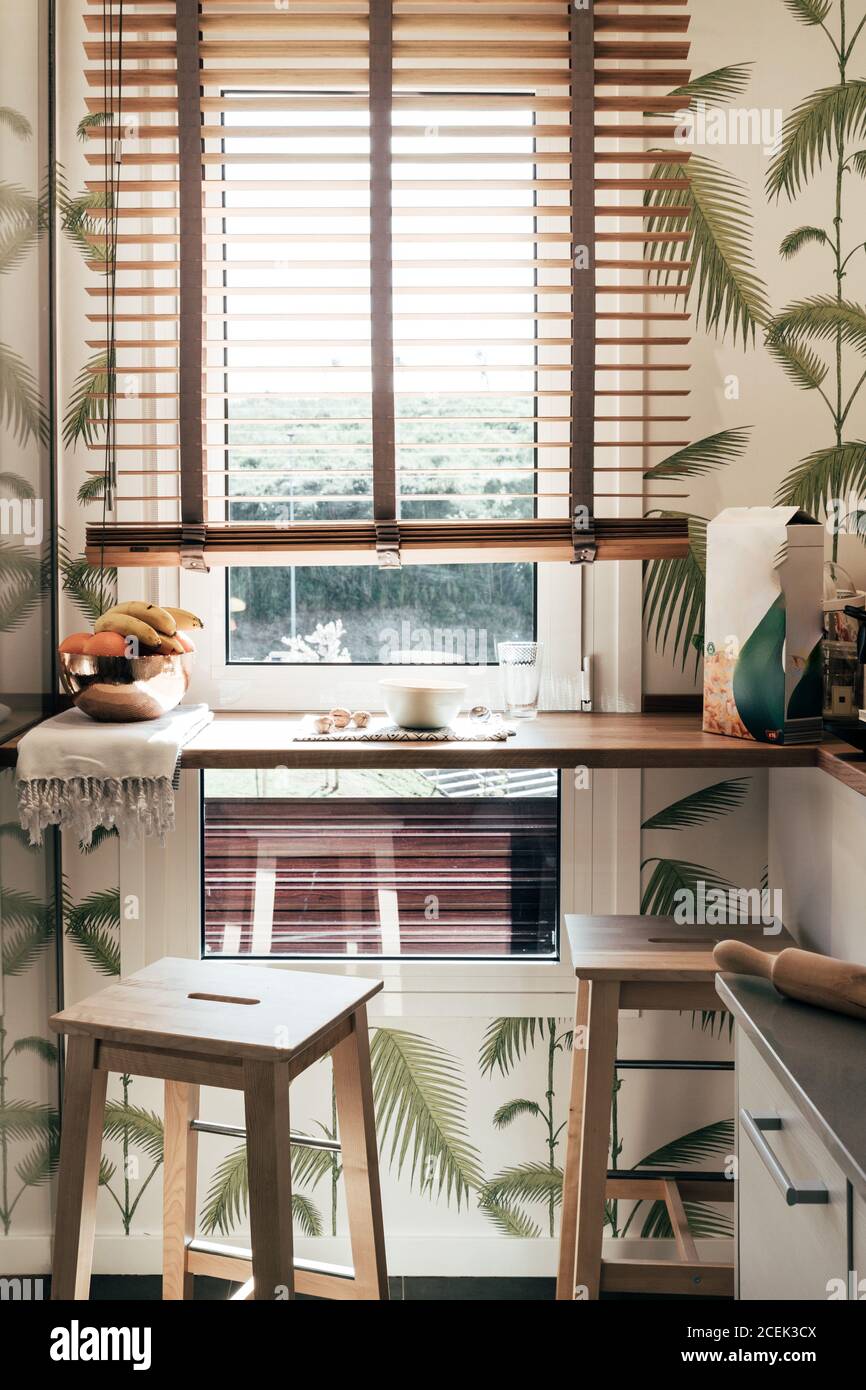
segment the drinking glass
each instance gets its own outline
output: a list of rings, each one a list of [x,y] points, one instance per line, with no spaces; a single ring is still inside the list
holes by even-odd
[[[518,719],[533,719],[537,716],[543,649],[543,644],[535,642],[503,642],[498,644],[498,655],[501,674],[504,711],[507,717]]]

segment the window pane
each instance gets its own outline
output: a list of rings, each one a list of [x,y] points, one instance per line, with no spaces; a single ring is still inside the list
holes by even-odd
[[[512,956],[552,957],[557,948],[559,832],[558,774],[552,770],[494,770],[301,772],[276,769],[268,772],[210,771],[205,774],[204,831],[204,952],[205,956],[478,958]]]
[[[535,578],[533,565],[455,564],[380,570],[374,566],[293,567],[242,567],[229,570],[227,655],[230,662],[345,662],[377,664],[409,660],[465,664],[495,664],[497,641],[533,639],[535,632]]]

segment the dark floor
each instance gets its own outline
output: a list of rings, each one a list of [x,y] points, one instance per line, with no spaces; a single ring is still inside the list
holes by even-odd
[[[439,1277],[392,1277],[389,1281],[391,1301],[555,1301],[555,1280],[551,1278],[514,1278],[481,1277],[465,1278]],[[90,1297],[94,1301],[159,1301],[161,1297],[161,1278],[156,1275],[145,1276],[95,1275],[92,1280]],[[224,1301],[240,1286],[221,1280],[204,1277],[195,1277],[195,1301]],[[614,1299],[621,1301],[636,1299],[644,1300],[648,1296],[640,1294],[602,1295],[603,1300]],[[50,1292],[50,1278],[44,1277],[43,1293],[46,1300]],[[654,1301],[679,1301],[679,1297],[668,1296]]]

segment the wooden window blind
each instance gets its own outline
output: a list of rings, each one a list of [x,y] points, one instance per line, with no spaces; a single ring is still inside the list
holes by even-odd
[[[675,188],[687,179],[687,151],[666,149],[682,99],[670,92],[688,80],[688,0],[567,3],[562,0],[267,0],[84,0],[89,120],[85,123],[93,200],[92,348],[117,355],[105,382],[115,440],[103,522],[88,528],[88,554],[118,564],[378,563],[670,557],[688,551],[684,521],[643,515],[678,494],[652,492],[644,476],[656,450],[682,444],[688,366],[687,262],[649,261],[648,238],[686,239]],[[651,232],[645,198],[661,157],[676,167],[664,230]]]

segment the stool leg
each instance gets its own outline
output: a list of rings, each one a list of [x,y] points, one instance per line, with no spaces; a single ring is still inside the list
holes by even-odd
[[[107,1079],[107,1072],[96,1070],[96,1039],[85,1035],[71,1035],[67,1043],[63,1112],[58,1179],[51,1296],[53,1300],[86,1300],[89,1296],[95,1228],[98,1185]]]
[[[559,1261],[556,1296],[558,1301],[574,1299],[577,1210],[582,1129],[583,1125],[587,1046],[587,1025],[589,994],[589,981],[578,980],[576,1001],[574,1043],[572,1054],[571,1085],[568,1118],[563,1184]]]
[[[187,1271],[187,1244],[195,1236],[197,1160],[197,1133],[190,1128],[190,1122],[197,1118],[199,1105],[199,1086],[166,1080],[164,1090],[163,1250],[163,1301],[191,1299],[193,1295],[193,1276]]]
[[[253,1278],[255,1300],[267,1300],[294,1295],[293,1244],[291,1198],[289,1124],[289,1087],[288,1064],[244,1060],[243,1070]]]
[[[364,1300],[388,1300],[388,1288],[377,1150],[366,1008],[362,1006],[354,1014],[352,1032],[332,1050],[332,1062],[355,1280],[356,1298]]]
[[[584,1111],[580,1152],[575,1273],[575,1284],[579,1298],[598,1299],[600,1283],[604,1208],[610,1136],[611,1102],[616,1055],[620,985],[618,981],[590,981],[589,990],[585,1071]]]

